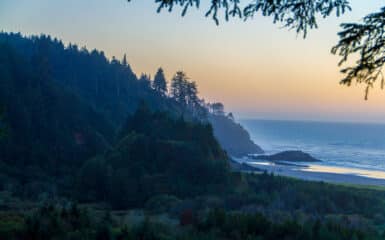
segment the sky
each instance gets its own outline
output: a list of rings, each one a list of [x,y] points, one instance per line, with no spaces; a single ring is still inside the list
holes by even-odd
[[[182,70],[199,85],[200,96],[211,102],[218,101],[225,103],[226,110],[234,113],[240,118],[250,118],[334,121],[385,122],[385,91],[377,87],[370,92],[369,101],[364,101],[364,85],[354,85],[350,87],[338,85],[342,77],[338,64],[339,58],[331,54],[330,50],[338,41],[339,24],[343,22],[358,21],[369,12],[378,11],[384,4],[385,0],[351,0],[352,11],[339,18],[333,17],[319,20],[319,28],[311,31],[306,39],[287,29],[272,23],[272,19],[260,16],[246,22],[235,19],[228,22],[222,21],[218,27],[211,19],[204,16],[208,0],[203,0],[200,10],[192,9],[182,19],[179,8],[169,12],[156,13],[157,5],[151,0],[132,0],[130,4],[125,0],[0,0],[0,30],[8,32],[20,32],[27,35],[44,33],[61,39],[66,43],[71,42],[89,48],[103,50],[107,56],[121,58],[126,53],[130,65],[137,74],[144,73],[154,74],[159,67],[163,67],[169,80],[177,70]]]

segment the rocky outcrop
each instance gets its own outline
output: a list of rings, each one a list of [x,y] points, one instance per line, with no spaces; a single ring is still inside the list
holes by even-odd
[[[302,151],[284,151],[279,153],[271,155],[266,155],[252,156],[251,158],[259,160],[278,161],[300,162],[320,162],[321,160],[315,158],[309,154]]]

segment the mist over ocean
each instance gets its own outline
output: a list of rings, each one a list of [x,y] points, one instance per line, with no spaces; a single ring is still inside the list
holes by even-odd
[[[241,120],[242,125],[248,130],[253,141],[259,145],[269,154],[287,150],[301,150],[306,152],[323,161],[323,165],[385,171],[385,124],[365,123],[318,122],[308,121],[259,120]]]

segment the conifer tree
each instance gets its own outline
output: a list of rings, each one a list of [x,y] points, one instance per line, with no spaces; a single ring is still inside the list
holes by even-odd
[[[122,60],[122,65],[125,66],[127,66],[128,65],[126,55],[125,53]]]
[[[186,107],[194,114],[201,108],[203,107],[202,100],[199,99],[198,94],[198,88],[196,82],[192,81],[189,81],[187,76],[186,75],[183,71],[178,71],[172,80],[171,85],[171,96],[178,102],[182,104]]]
[[[171,82],[171,96],[178,102],[185,105],[186,103],[186,84],[188,80],[187,76],[186,75],[183,71],[178,71],[173,78]]]
[[[153,85],[153,87],[155,90],[163,95],[165,95],[167,92],[167,84],[166,79],[164,75],[164,72],[162,68],[159,68],[154,78]]]
[[[222,115],[223,117],[224,113],[224,105],[222,103],[218,102],[214,103],[213,103],[210,105],[211,111],[214,115]]]
[[[151,85],[151,77],[149,75],[142,73],[139,79],[139,81],[142,85],[143,86],[147,88],[149,88]]]

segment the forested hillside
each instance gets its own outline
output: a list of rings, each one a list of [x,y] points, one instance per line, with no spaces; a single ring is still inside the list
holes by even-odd
[[[6,43],[14,48],[20,56],[28,62],[32,62],[38,55],[41,59],[40,65],[46,70],[44,74],[48,75],[56,82],[79,97],[98,111],[116,127],[118,127],[124,122],[128,115],[134,111],[141,99],[145,99],[153,109],[165,110],[179,114],[183,113],[183,108],[170,99],[163,97],[159,92],[152,89],[150,80],[148,76],[142,75],[139,79],[132,71],[125,58],[120,61],[114,58],[110,61],[106,57],[102,51],[95,50],[89,51],[85,47],[81,48],[73,44],[66,46],[59,40],[44,35],[37,37],[26,38],[19,34],[0,33],[0,42]]]
[[[124,122],[129,114],[133,113],[141,100],[145,100],[152,109],[169,112],[176,116],[183,115],[186,119],[204,121],[210,120],[209,115],[218,115],[210,110],[212,105],[198,97],[198,88],[195,82],[189,80],[185,73],[177,72],[168,86],[162,69],[160,67],[153,79],[147,74],[142,74],[138,77],[132,70],[126,59],[126,54],[120,61],[114,57],[109,61],[102,51],[95,50],[90,51],[84,47],[80,48],[72,43],[66,46],[59,40],[44,35],[25,38],[21,34],[7,33],[0,33],[0,41],[9,45],[26,61],[33,65],[36,59],[40,59],[40,70],[51,79],[60,84],[60,88],[65,88],[69,92],[75,95],[102,115],[111,125],[116,132]],[[259,148],[243,132],[234,121],[227,121],[233,132],[240,130],[236,140],[232,138],[233,134],[223,133],[228,130],[214,125],[219,121],[213,121],[215,134],[222,144],[229,142],[240,146],[241,150],[235,147],[230,148],[225,144],[225,148],[231,155],[248,154]]]
[[[94,202],[105,201],[114,208],[140,207],[151,197],[157,194],[171,194],[181,197],[194,196],[224,189],[229,172],[228,165],[228,157],[215,138],[210,123],[191,119],[193,115],[185,110],[190,115],[190,120],[185,120],[183,115],[152,110],[143,100],[133,115],[128,116],[121,128],[113,127],[105,118],[106,114],[101,114],[68,89],[61,86],[46,67],[45,58],[38,55],[33,57],[31,61],[26,61],[10,46],[5,43],[0,46],[0,100],[4,108],[4,123],[7,134],[0,139],[0,191],[6,190],[20,197],[35,200],[45,196],[57,197],[64,196],[86,202]],[[163,101],[178,105],[179,103],[167,99]],[[120,129],[116,134],[113,129]]]
[[[90,53],[85,49],[80,50],[72,45],[66,47],[59,41],[46,36],[25,38],[18,34],[1,33],[0,38],[0,105],[2,109],[1,127],[4,137],[0,139],[1,188],[7,189],[21,196],[66,195],[82,201],[106,201],[114,207],[123,207],[140,205],[159,190],[150,190],[146,187],[155,183],[163,183],[162,192],[182,196],[192,196],[207,192],[214,185],[223,185],[219,189],[223,189],[226,182],[228,171],[228,156],[214,137],[213,130],[208,121],[208,115],[217,113],[210,112],[213,108],[198,97],[196,83],[189,80],[184,72],[177,72],[171,81],[169,92],[163,70],[159,69],[153,80],[143,73],[138,79],[130,68],[125,59],[108,61],[101,52],[95,50]],[[138,192],[133,199],[123,193],[130,188]],[[140,104],[147,106],[145,111],[141,107],[135,112]],[[179,186],[174,184],[177,177]],[[112,196],[120,196],[120,200]]]
[[[56,175],[67,170],[67,166],[80,166],[84,160],[107,148],[114,137],[114,131],[112,126],[106,119],[72,93],[54,83],[53,77],[49,75],[44,65],[44,59],[36,55],[32,61],[26,61],[7,44],[0,44],[0,101],[3,111],[2,125],[6,136],[1,139],[0,150],[0,157],[1,163],[17,167],[15,174],[19,174],[26,178],[28,174],[34,175],[34,171],[28,172],[24,169],[35,167],[36,173],[52,174]]]

